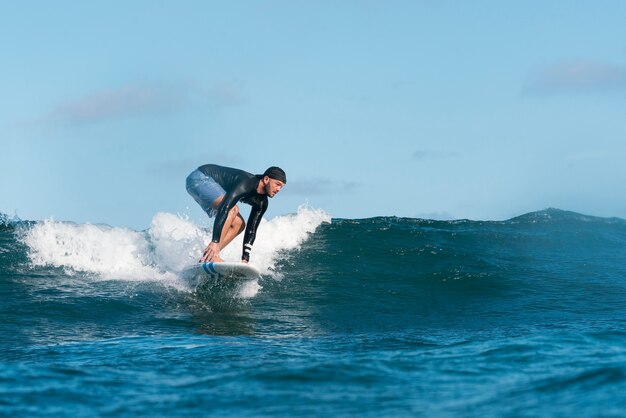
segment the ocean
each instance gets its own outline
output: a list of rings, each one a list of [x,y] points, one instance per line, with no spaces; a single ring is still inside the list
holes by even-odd
[[[262,221],[251,259],[262,271],[262,278],[252,282],[193,285],[181,272],[198,258],[208,236],[208,230],[179,215],[157,213],[146,230],[51,220],[29,222],[0,217],[0,415],[15,417],[63,416],[80,417],[302,416],[427,417],[626,417],[626,221],[618,218],[599,218],[551,208],[504,221],[434,220],[391,217],[337,220],[322,210],[303,206],[295,213]],[[241,253],[240,237],[221,254],[234,262]]]

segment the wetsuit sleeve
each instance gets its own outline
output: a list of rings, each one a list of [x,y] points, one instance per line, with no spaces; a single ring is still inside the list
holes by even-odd
[[[256,237],[256,232],[264,213],[267,210],[268,204],[267,196],[261,202],[260,206],[253,206],[251,211],[249,217],[244,236],[244,240],[242,256],[242,260],[249,261],[251,249]]]
[[[228,213],[239,201],[245,194],[246,192],[245,184],[240,184],[231,191],[227,192],[217,212],[213,227],[212,242],[219,243],[224,225],[228,215]]]

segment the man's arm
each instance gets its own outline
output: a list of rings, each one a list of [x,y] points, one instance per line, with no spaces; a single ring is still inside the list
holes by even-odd
[[[268,205],[267,198],[263,200],[262,206],[253,206],[248,220],[244,236],[243,244],[242,261],[247,262],[249,261],[251,249],[256,237],[256,232],[264,213],[267,209]]]

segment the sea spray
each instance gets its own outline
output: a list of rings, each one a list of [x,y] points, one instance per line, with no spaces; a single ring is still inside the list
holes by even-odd
[[[322,224],[331,222],[331,216],[322,209],[316,209],[302,204],[298,209],[297,213],[280,216],[273,218],[269,221],[263,220],[258,229],[257,238],[252,251],[251,261],[261,269],[262,274],[280,277],[280,273],[276,266],[277,261],[283,259],[288,251],[298,249],[317,228]],[[243,237],[239,236],[234,246],[227,247],[229,257],[235,256],[240,257]]]
[[[112,227],[107,225],[79,224],[48,219],[42,222],[37,223],[25,231],[22,240],[29,248],[29,257],[33,266],[48,266],[64,268],[68,274],[79,272],[92,273],[93,277],[108,280],[170,280],[175,277],[169,272],[160,270],[152,263],[151,248],[143,233],[124,228]]]
[[[198,261],[199,256],[204,248],[206,233],[200,228],[186,219],[170,213],[157,213],[153,218],[151,222],[150,227],[145,233],[145,237],[150,243],[151,254],[154,264],[159,266],[163,269],[178,274],[186,267],[193,263]]]
[[[149,229],[140,231],[106,225],[80,224],[49,219],[32,225],[22,233],[22,242],[28,246],[32,266],[48,266],[64,268],[69,274],[77,272],[89,273],[93,278],[106,280],[156,281],[180,287],[181,272],[199,259],[205,246],[210,242],[211,230],[204,230],[183,217],[169,213],[158,213],[153,217]],[[297,249],[320,224],[330,221],[330,216],[325,211],[302,205],[295,214],[279,216],[269,220],[264,219],[259,227],[251,261],[259,267],[263,275],[276,275],[276,261],[287,251]],[[222,256],[229,261],[237,261],[241,255],[242,239],[241,235],[223,250]],[[245,296],[255,294],[255,286],[247,285],[242,292]]]

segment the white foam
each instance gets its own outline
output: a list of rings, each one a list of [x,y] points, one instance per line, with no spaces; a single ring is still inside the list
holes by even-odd
[[[124,228],[90,224],[78,224],[50,219],[37,223],[24,232],[22,240],[29,248],[29,256],[33,266],[51,266],[64,268],[70,273],[78,271],[89,273],[98,280],[158,281],[181,288],[186,288],[180,276],[183,270],[198,260],[203,250],[210,241],[211,231],[204,230],[183,217],[169,213],[157,213],[153,218],[148,230],[139,232]],[[269,220],[263,219],[258,229],[251,260],[261,271],[264,276],[277,276],[276,263],[286,250],[297,249],[319,225],[332,219],[325,211],[302,205],[295,214],[279,216]],[[235,261],[241,258],[243,233],[220,254],[226,261]],[[261,287],[255,282],[241,287],[241,297],[253,297]]]
[[[320,209],[315,209],[305,205],[301,205],[296,213],[275,217],[268,221],[263,219],[258,229],[250,260],[254,264],[260,269],[262,274],[277,276],[276,263],[285,251],[299,248],[301,245],[318,226],[331,221],[331,216],[326,212]],[[229,261],[235,261],[240,259],[243,242],[243,234],[241,234],[223,251],[222,256]]]

